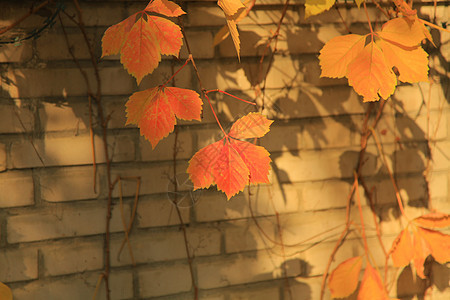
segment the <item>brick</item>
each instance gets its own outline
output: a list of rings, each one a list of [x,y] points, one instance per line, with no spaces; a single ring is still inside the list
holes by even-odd
[[[28,103],[24,101],[12,102],[12,100],[0,100],[3,101],[10,101],[9,104],[0,103],[0,114],[2,117],[0,120],[0,133],[18,133],[32,131],[34,127],[34,118],[33,114],[30,109],[26,107]]]
[[[168,198],[164,197],[140,197],[139,204],[138,217],[138,221],[139,227],[151,227],[168,226],[181,224],[173,203]],[[182,217],[183,223],[190,223],[190,206],[186,207],[183,207],[180,209]]]
[[[87,135],[74,135],[69,137],[51,136],[47,136],[43,139],[33,140],[35,149],[30,141],[24,139],[12,143],[11,148],[11,163],[13,168],[28,168],[33,167],[70,165],[93,164],[91,137]],[[113,161],[117,161],[134,160],[134,146],[132,141],[126,136],[114,136],[108,137],[109,151]],[[95,135],[94,140],[95,154],[97,163],[101,163],[105,162],[105,158],[102,137]]]
[[[318,210],[325,210],[347,206],[347,196],[351,189],[351,184],[347,182],[338,180],[326,180],[328,181],[310,182],[302,183],[298,185],[299,193],[301,196],[301,209],[305,211]]]
[[[9,243],[16,243],[36,241],[58,238],[101,234],[105,232],[106,216],[106,206],[100,205],[82,204],[84,205],[66,206],[61,206],[41,211],[34,211],[30,213],[23,213],[19,215],[7,217],[7,238]],[[123,226],[119,207],[114,207],[112,211],[111,228],[111,232],[123,231]],[[125,205],[125,216],[129,216],[129,207]]]
[[[245,218],[251,217],[251,213],[249,207],[249,194],[247,188],[243,192],[233,197],[230,201],[226,201],[225,195],[216,191],[205,191],[199,196],[198,201],[194,207],[195,211],[196,220],[200,222],[206,222],[222,220],[227,220]],[[299,201],[296,189],[290,185],[282,185],[280,189],[278,186],[265,186],[261,185],[260,187],[251,188],[251,202],[254,216],[267,216],[275,214],[274,207],[278,213],[283,213],[296,212],[298,209]]]
[[[246,220],[229,222],[224,230],[225,234],[225,248],[227,253],[231,253],[269,248],[274,244],[268,239],[275,240],[275,228],[276,224],[271,220],[259,218],[257,220],[259,226],[255,225],[253,221]],[[264,234],[261,233],[262,230]]]
[[[91,242],[77,241],[72,241],[69,243],[55,243],[51,245],[44,245],[41,249],[44,265],[44,274],[47,276],[53,276],[77,273],[94,270],[99,270],[103,268],[103,241],[101,240]]]
[[[394,156],[395,154],[395,171],[400,173],[413,172],[419,172],[419,173],[424,171],[426,166],[426,144],[419,145],[418,146],[414,145],[410,148],[405,148],[395,151]]]
[[[429,178],[429,190],[431,199],[439,198],[443,198],[447,197],[449,189],[448,188],[448,174],[445,172],[433,172]]]
[[[66,299],[71,300],[86,299],[90,299],[94,294],[97,282],[99,278],[100,274],[87,273],[83,274],[55,279],[47,279],[31,282],[13,289],[14,299],[33,299],[37,300],[54,299]],[[111,299],[124,299],[133,297],[132,278],[132,273],[121,271],[115,271],[110,274],[110,279]],[[102,300],[106,299],[104,283],[99,287],[96,299]]]
[[[438,83],[431,85],[431,88],[429,83],[419,83],[412,85],[401,85],[397,87],[393,96],[397,100],[401,102],[407,112],[411,112],[413,117],[419,111],[423,108],[424,102],[423,104],[424,98],[417,95],[426,95],[425,100],[430,103],[430,109],[434,110],[438,110],[441,105],[446,102],[446,97],[442,85]]]
[[[197,265],[198,284],[199,288],[204,289],[223,287],[254,282],[266,281],[282,277],[280,267],[283,262],[281,257],[266,254],[265,252],[258,252],[249,256],[240,254],[221,258],[211,262],[202,262]],[[294,262],[288,270],[288,276],[294,276],[300,274],[300,264]]]
[[[274,288],[265,288],[259,289],[255,291],[248,291],[248,289],[233,293],[230,294],[230,300],[276,300],[280,299],[280,293],[278,288],[276,287],[272,287]]]
[[[153,150],[151,144],[148,140],[141,136],[139,140],[140,145],[141,157],[143,161],[154,161],[169,160],[173,160],[173,156],[175,139],[175,133],[171,132],[169,136],[160,141],[157,146]],[[194,133],[190,130],[179,130],[177,141],[177,159],[190,159],[193,154],[193,139]]]
[[[183,264],[167,266],[163,268],[142,269],[138,271],[139,285],[139,292],[141,297],[153,297],[172,294],[189,291],[191,290],[192,283],[188,266]]]
[[[23,62],[27,61],[31,59],[33,53],[32,48],[32,43],[29,41],[21,41],[19,45],[13,44],[5,44],[0,47],[0,63]]]
[[[136,235],[131,234],[130,238],[131,246],[135,262],[139,264],[180,259],[184,259],[187,257],[185,248],[185,244],[183,234],[180,230],[175,231],[169,231]],[[208,255],[216,255],[220,254],[220,240],[221,236],[219,231],[213,228],[204,229],[196,228],[195,229],[187,228],[187,238],[191,257],[198,257]],[[117,266],[130,265],[132,261],[129,252],[127,244],[124,246],[119,259],[119,252],[123,239],[116,239],[112,241],[111,248],[112,266]]]
[[[298,300],[321,299],[321,285],[322,277],[311,277],[313,278],[305,277],[296,277],[294,280],[290,281],[289,287],[290,291],[290,294],[286,287],[284,293],[285,299],[289,299],[289,294],[295,295],[295,299]],[[326,287],[324,293],[324,299],[331,299],[330,290]]]
[[[89,106],[87,98],[84,102],[78,102],[72,101],[64,103],[56,103],[44,102],[39,110],[39,116],[42,128],[45,132],[58,131],[70,131],[77,133],[81,130],[85,130],[89,128]]]
[[[186,35],[190,45],[192,54],[195,59],[204,59],[213,58],[214,56],[213,36],[211,32],[203,29],[202,31],[198,31],[186,30]],[[180,50],[180,59],[187,59],[188,53],[186,46],[186,42],[184,42]]]
[[[0,28],[8,26],[12,24],[19,19],[24,15],[28,13],[30,9],[30,3],[24,2],[13,2],[15,3],[8,2],[4,2],[6,3],[1,3],[0,8]],[[39,14],[34,14],[24,20],[20,24],[20,28],[36,28],[36,26],[40,26],[45,19],[44,17],[37,15]]]
[[[109,26],[117,23],[121,21],[130,15],[132,15],[127,13],[125,4],[120,2],[116,2],[112,1],[106,5],[104,3],[88,2],[81,2],[80,5],[83,12],[83,22],[86,26],[90,27],[103,26]],[[76,13],[75,7],[70,3],[66,9],[68,13],[72,15]]]
[[[6,159],[6,145],[2,143],[0,143],[0,171],[2,171],[6,170],[6,164],[7,166]]]
[[[140,177],[141,182],[140,189],[140,195],[155,194],[163,194],[165,199],[170,200],[169,196],[173,193],[173,184],[171,180],[173,176],[173,162],[166,162],[162,163],[157,163],[145,164],[141,163],[133,168],[131,167],[117,167],[112,170],[112,178],[116,178],[117,176],[133,178]],[[178,192],[192,191],[192,187],[187,180],[186,170],[188,165],[184,162],[177,162],[177,168],[178,172],[177,177],[179,184]],[[122,196],[134,196],[136,192],[136,181],[134,180],[122,182]],[[118,189],[115,189],[114,194],[114,198],[119,196]]]
[[[72,57],[68,49],[65,36],[58,25],[58,30],[53,30],[43,35],[36,40],[36,44],[37,54],[40,59],[48,61],[51,60],[72,60]],[[67,33],[67,39],[74,55],[78,59],[90,59],[90,55],[84,37],[80,31],[72,33]],[[97,38],[92,33],[88,32],[88,38],[91,44]],[[68,26],[66,22],[64,26]]]
[[[37,249],[29,248],[19,248],[15,249],[2,249],[0,256],[0,265],[2,266],[0,269],[0,281],[4,283],[7,282],[23,281],[26,280],[37,279],[38,275],[38,256]]]
[[[125,104],[128,100],[128,98],[124,96],[122,97],[105,97],[104,99],[105,101],[103,105],[104,109],[104,114],[109,117],[108,128],[136,128],[136,125],[126,125],[126,108]]]
[[[292,150],[300,150],[303,146],[304,133],[299,124],[292,124],[290,121],[289,125],[278,122],[275,121],[271,127],[269,132],[264,136],[260,139],[261,145],[265,148],[270,152]]]
[[[29,206],[34,204],[34,184],[31,171],[9,171],[4,173],[0,173],[0,190],[2,191],[0,194],[0,207],[4,208],[9,207]]]

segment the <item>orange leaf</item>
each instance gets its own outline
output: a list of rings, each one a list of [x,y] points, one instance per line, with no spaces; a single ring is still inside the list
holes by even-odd
[[[217,3],[222,9],[226,15],[226,16],[230,16],[230,17],[237,13],[239,9],[245,8],[245,7],[241,2],[240,0],[218,0],[218,3]]]
[[[119,53],[126,39],[126,37],[129,32],[134,24],[136,17],[137,13],[120,22],[110,27],[106,30],[102,39],[102,58],[105,56],[114,55]]]
[[[269,153],[262,147],[243,141],[236,140],[230,136],[226,136],[221,140],[205,147],[198,151],[191,159],[187,171],[193,184],[195,189],[206,188],[215,183],[218,189],[224,191],[228,199],[240,191],[242,191],[246,184],[269,183],[268,175],[270,168],[270,162]],[[262,126],[269,126],[268,121],[264,121],[261,117],[257,116],[253,112],[240,119],[240,125],[231,128],[239,137],[239,133],[236,130],[251,118],[267,124]],[[250,134],[249,128],[244,126],[243,130]],[[263,134],[267,131],[259,129],[259,134]],[[249,122],[250,125],[254,123]]]
[[[413,249],[413,245],[410,234],[406,227],[395,240],[390,251],[393,261],[393,265],[396,267],[403,267],[409,264],[409,263],[413,257],[414,253]]]
[[[364,48],[366,36],[363,36],[355,34],[348,34],[350,35],[339,36],[334,38],[327,42],[321,50],[319,55],[320,65],[322,70],[321,77],[341,78],[346,76],[348,66]]]
[[[438,212],[433,212],[435,213],[431,213],[415,218],[414,220],[416,224],[426,227],[433,228],[442,228],[450,226],[450,215]]]
[[[424,263],[427,257],[431,254],[431,250],[426,242],[422,237],[418,230],[417,230],[413,232],[414,238],[414,258],[413,260],[416,271],[417,274],[420,278],[425,279],[424,270]]]
[[[157,145],[159,141],[173,131],[176,120],[175,116],[182,119],[191,120],[200,120],[201,108],[202,103],[201,100],[196,92],[189,90],[172,87],[155,87],[140,92],[136,92],[130,96],[129,100],[126,104],[127,108],[127,120],[126,125],[131,124],[136,124],[140,129],[140,133],[151,142],[153,149]]]
[[[375,101],[379,100],[379,95],[384,99],[386,99],[393,94],[397,82],[395,74],[392,71],[387,64],[381,49],[373,42],[371,42],[365,47],[353,61],[349,64],[347,76],[349,81],[349,85],[353,86],[355,91],[364,97],[364,101]]]
[[[437,262],[443,264],[450,261],[450,236],[437,231],[421,228],[419,226],[418,231],[421,236],[426,241],[427,245],[431,252],[431,254]]]
[[[160,49],[157,37],[153,27],[142,17],[132,27],[121,50],[121,62],[130,74],[134,76],[139,84],[144,76],[152,72],[158,66],[160,59],[161,61]]]
[[[166,0],[154,0],[149,3],[145,9],[145,11],[153,12],[158,13],[164,15],[168,17],[177,17],[185,13],[180,7],[180,6],[173,2]]]
[[[236,50],[238,56],[239,62],[240,60],[240,44],[239,33],[236,24],[235,20],[231,17],[226,16],[226,19],[228,27],[230,33]]]
[[[125,20],[107,29],[102,39],[102,57],[120,53],[121,57],[121,62],[129,73],[136,78],[138,85],[144,76],[151,73],[158,65],[161,59],[161,54],[168,55],[178,55],[180,49],[182,44],[182,34],[180,28],[176,24],[169,20],[161,17],[149,15],[146,13],[157,13],[172,17],[179,16],[185,12],[176,4],[167,0],[153,0],[145,9],[131,16]]]
[[[423,81],[428,82],[428,55],[420,46],[410,50],[406,50],[393,43],[381,40],[377,42],[379,44],[384,54],[387,63],[390,68],[395,66],[398,70],[400,74],[398,78],[400,81],[412,83]]]
[[[340,264],[334,269],[329,278],[328,284],[331,294],[333,298],[343,298],[348,296],[352,294],[355,290],[358,284],[358,279],[362,264],[362,257],[359,256],[348,259]]]
[[[381,300],[388,300],[389,297],[382,282],[381,278],[378,272],[369,264],[367,264],[363,279],[362,280],[360,288],[357,299],[360,300],[374,299]]]
[[[249,183],[253,184],[262,183],[269,183],[268,175],[270,170],[270,165],[271,159],[269,158],[270,154],[264,147],[258,146],[248,142],[230,139],[230,142],[233,147],[239,154],[243,160],[249,170]]]
[[[408,18],[396,18],[386,22],[382,27],[381,32],[377,32],[378,36],[386,40],[392,41],[401,45],[405,47],[414,47],[420,44],[422,40],[426,38],[423,31],[423,27],[419,21],[415,19],[412,23]]]
[[[1,282],[0,283],[0,299],[3,300],[12,300],[13,298],[13,296],[10,288],[6,285]]]
[[[237,139],[254,138],[259,138],[265,135],[270,129],[270,125],[274,122],[268,119],[262,115],[258,113],[250,113],[245,116],[238,119],[232,126],[229,135]]]

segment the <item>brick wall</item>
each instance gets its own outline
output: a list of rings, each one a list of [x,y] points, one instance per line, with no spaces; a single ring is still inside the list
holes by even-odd
[[[220,134],[210,110],[205,106],[202,122],[181,122],[178,128],[177,178],[183,198],[180,205],[181,216],[187,227],[187,237],[194,275],[201,300],[271,299],[319,299],[321,275],[345,222],[345,208],[360,147],[360,132],[367,107],[344,81],[321,78],[317,55],[324,42],[346,31],[335,9],[305,21],[303,4],[293,2],[287,11],[273,64],[267,74],[264,114],[275,120],[269,133],[260,142],[270,151],[272,160],[271,184],[247,189],[227,202],[224,195],[212,189],[193,192],[185,174],[188,160],[197,150],[218,138]],[[94,143],[90,138],[89,109],[84,80],[68,51],[60,23],[57,17],[54,25],[44,30],[39,38],[0,46],[1,95],[0,106],[0,280],[12,288],[15,299],[90,299],[93,295],[105,261],[104,245],[107,196],[106,163],[98,121],[94,116]],[[119,257],[119,250],[124,238],[122,215],[129,221],[136,191],[136,180],[122,181],[123,208],[120,207],[118,184],[114,190],[111,226],[111,265],[110,284],[112,299],[193,299],[193,289],[180,220],[171,201],[174,134],[165,139],[153,150],[134,127],[125,125],[125,102],[132,92],[162,83],[170,77],[173,61],[166,57],[155,72],[138,87],[114,56],[99,60],[104,110],[109,119],[107,137],[113,177],[141,177],[137,215],[130,238],[135,263],[134,267],[126,245]],[[390,167],[396,172],[396,179],[409,216],[414,217],[426,212],[427,205],[446,213],[450,211],[449,184],[450,156],[448,78],[449,34],[431,30],[438,48],[429,47],[431,83],[401,85],[387,102],[384,114],[376,130]],[[239,25],[242,44],[241,63],[237,62],[231,40],[212,48],[213,37],[224,23],[223,14],[213,1],[184,1],[180,4],[187,13],[184,20],[190,44],[206,89],[219,88],[249,99],[254,98],[261,44],[276,28],[283,6],[283,0],[257,0],[255,9]],[[383,239],[388,248],[403,226],[396,206],[395,193],[375,142],[370,139],[363,171],[367,184],[376,191],[376,216],[380,220]],[[144,7],[147,1],[80,1],[88,37],[98,59],[101,53],[100,40],[105,29]],[[66,16],[61,14],[72,49],[94,85],[94,75],[81,32]],[[424,292],[427,281],[413,278],[407,267],[393,283],[390,294],[407,299]],[[430,266],[432,288],[426,299],[449,299],[449,269],[434,262]],[[212,98],[220,119],[226,124],[247,113],[250,109],[243,103],[217,95]],[[29,10],[32,1],[1,1],[0,6],[0,27],[9,25]],[[361,191],[369,244],[380,266],[384,266],[384,255],[378,244],[372,212],[365,196]],[[367,31],[365,15],[353,5],[340,5],[340,13],[355,33]],[[351,231],[331,266],[364,251],[357,231]],[[14,36],[41,26],[46,17],[33,15],[7,34]],[[176,85],[185,88],[197,88],[194,71],[188,67],[176,77]],[[439,1],[436,11],[438,25],[448,21],[448,2]],[[433,17],[433,1],[425,1],[415,6],[424,18]],[[370,16],[373,21],[383,19],[378,11],[370,6]],[[63,8],[70,16],[76,13],[69,0]],[[95,148],[97,172],[94,176],[92,144]],[[104,287],[100,286],[97,299],[105,299]],[[357,224],[359,217],[355,210],[352,216]],[[184,46],[180,58],[188,57]],[[280,236],[288,247],[280,247]]]

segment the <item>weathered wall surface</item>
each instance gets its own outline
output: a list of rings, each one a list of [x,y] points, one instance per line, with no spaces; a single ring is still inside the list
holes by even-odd
[[[189,250],[193,258],[192,267],[201,300],[271,299],[319,299],[321,276],[345,222],[345,208],[360,150],[360,133],[367,107],[344,80],[321,79],[317,56],[324,42],[346,31],[336,10],[305,20],[303,5],[294,1],[287,11],[273,63],[267,74],[263,113],[274,120],[271,131],[260,141],[270,152],[273,160],[270,185],[251,188],[227,201],[224,195],[214,189],[192,192],[185,172],[188,160],[197,150],[220,137],[220,132],[206,104],[202,122],[181,122],[178,127],[178,151],[175,171],[182,192],[181,213],[186,226]],[[94,143],[90,139],[89,108],[84,79],[68,51],[60,21],[56,17],[54,25],[44,30],[39,38],[0,46],[1,90],[0,111],[0,280],[12,288],[15,299],[91,299],[103,268],[107,188],[105,157],[98,122],[94,112]],[[172,202],[174,134],[165,139],[153,150],[133,126],[125,126],[125,103],[132,92],[162,83],[171,76],[173,60],[165,57],[154,74],[147,76],[139,87],[121,66],[117,56],[100,60],[102,35],[106,28],[145,7],[146,1],[81,1],[83,19],[99,65],[104,111],[109,120],[107,133],[113,180],[118,176],[131,178],[122,182],[123,210],[120,206],[119,185],[115,187],[111,226],[111,291],[113,299],[193,299],[193,289],[180,222]],[[431,30],[438,48],[425,47],[430,54],[430,83],[400,85],[393,97],[387,101],[383,116],[375,131],[382,144],[389,167],[393,170],[408,213],[413,218],[432,208],[450,212],[449,183],[450,154],[448,80],[449,35]],[[242,44],[241,63],[237,61],[230,39],[213,49],[213,37],[224,23],[223,14],[214,1],[184,1],[180,4],[188,14],[183,18],[192,51],[207,89],[221,89],[248,99],[255,99],[255,86],[262,84],[259,74],[259,58],[267,38],[275,31],[283,6],[283,0],[257,1],[252,13],[239,24]],[[380,267],[384,266],[384,255],[377,241],[373,212],[381,224],[381,231],[387,250],[405,224],[399,216],[393,187],[374,140],[370,138],[363,172],[366,183],[374,192],[377,207],[372,211],[365,195],[360,190],[370,246]],[[410,299],[416,294],[421,297],[426,287],[432,285],[425,299],[449,299],[449,268],[430,261],[431,280],[412,279],[411,269],[403,270],[397,279],[391,279],[391,295]],[[94,74],[81,32],[66,15],[61,14],[72,50],[94,86]],[[226,124],[252,110],[246,104],[214,94],[213,100],[221,120]],[[135,176],[141,179],[137,215],[130,238],[136,265],[132,263],[127,247],[118,255],[124,237],[121,211],[129,221],[136,191]],[[0,5],[0,27],[7,26],[28,11],[30,2],[2,1]],[[367,32],[366,15],[351,4],[340,6],[340,13],[354,33]],[[331,266],[364,251],[358,230],[353,229]],[[198,87],[193,70],[188,65],[176,78],[176,86],[190,88]],[[41,25],[47,16],[32,16],[15,29],[27,32]],[[437,5],[437,23],[447,22],[449,10],[446,2]],[[415,6],[425,19],[433,16],[432,1]],[[383,20],[382,15],[370,6],[371,21]],[[92,144],[96,152],[97,172],[94,176]],[[75,15],[71,1],[64,8],[68,15]],[[104,289],[101,285],[96,299],[105,299]],[[355,208],[352,213],[355,224],[360,222]],[[188,55],[183,47],[181,60]]]

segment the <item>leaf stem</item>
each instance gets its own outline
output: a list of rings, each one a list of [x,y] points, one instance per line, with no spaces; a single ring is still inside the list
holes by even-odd
[[[366,5],[365,1],[363,1],[364,8],[365,12],[368,22],[371,34],[371,37],[373,43],[373,38],[374,34],[370,18],[369,17],[368,11]]]
[[[173,74],[162,86],[162,87],[166,87],[167,84],[171,81],[172,81],[175,76],[186,66],[191,59],[191,56],[189,56],[186,60],[184,64],[175,72]]]
[[[252,105],[256,106],[256,103],[245,100],[239,97],[233,95],[229,93],[218,89],[213,89],[215,90],[209,90],[204,92],[207,94],[208,94],[212,92],[217,92],[225,94],[236,99],[246,103]]]

